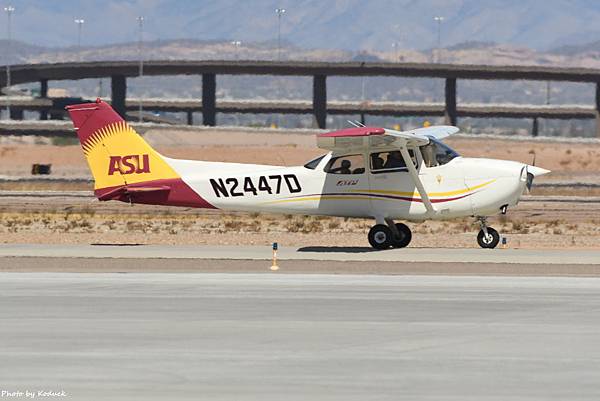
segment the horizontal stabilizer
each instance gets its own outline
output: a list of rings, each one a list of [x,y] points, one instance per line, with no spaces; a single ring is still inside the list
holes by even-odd
[[[122,186],[104,194],[97,196],[100,201],[116,200],[124,196],[145,193],[167,192],[172,189],[168,186]]]

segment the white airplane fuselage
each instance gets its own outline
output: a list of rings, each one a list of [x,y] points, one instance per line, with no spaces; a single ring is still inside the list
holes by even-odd
[[[401,171],[373,173],[367,164],[363,173],[355,174],[339,174],[327,173],[323,170],[334,155],[330,152],[312,169],[303,166],[285,167],[262,165],[194,161],[167,159],[169,163],[181,177],[185,183],[212,205],[222,210],[374,218],[380,221],[387,218],[416,221],[428,219],[446,219],[470,216],[487,216],[499,213],[504,206],[509,207],[517,204],[526,187],[527,181],[527,165],[511,161],[457,157],[446,164],[428,168],[418,155],[417,171],[434,208],[433,213],[429,212],[422,201],[413,181],[406,170]],[[366,152],[363,157],[369,160]]]

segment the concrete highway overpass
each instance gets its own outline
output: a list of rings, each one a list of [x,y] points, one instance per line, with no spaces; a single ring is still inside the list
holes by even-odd
[[[144,76],[171,75],[198,75],[202,77],[203,87],[202,99],[191,103],[191,107],[179,109],[169,106],[171,111],[202,112],[204,125],[216,125],[216,112],[280,113],[312,113],[319,127],[325,128],[327,114],[361,114],[402,116],[443,115],[447,123],[455,125],[459,116],[527,118],[595,118],[600,128],[600,70],[594,69],[527,66],[504,66],[403,63],[330,62],[272,61],[186,61],[174,60],[164,61],[144,61]],[[521,80],[578,82],[594,84],[597,89],[594,105],[569,107],[479,105],[475,107],[457,105],[456,88],[458,79],[499,80]],[[423,105],[382,104],[375,102],[367,104],[352,104],[336,107],[335,102],[327,102],[327,79],[331,76],[384,76],[434,78],[445,78],[445,102],[441,105]],[[11,66],[11,84],[40,82],[41,98],[47,98],[49,81],[110,77],[113,107],[124,116],[126,111],[135,107],[127,102],[127,78],[139,76],[138,61],[114,61],[110,62],[90,62],[18,65]],[[307,102],[217,102],[216,95],[216,75],[258,75],[313,76],[313,99]],[[166,110],[168,105],[157,105],[148,109]],[[0,86],[6,86],[6,78],[0,75]],[[43,118],[47,112],[43,106],[38,106]],[[19,107],[14,105],[17,119]]]

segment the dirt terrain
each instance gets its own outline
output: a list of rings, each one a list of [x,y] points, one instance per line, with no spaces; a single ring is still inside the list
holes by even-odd
[[[239,132],[221,129],[217,130],[187,131],[163,133],[151,130],[145,134],[146,139],[159,151],[166,156],[211,161],[238,162],[289,166],[302,164],[325,152],[316,147],[314,135],[307,133],[297,133]],[[586,143],[566,143],[545,141],[505,140],[472,137],[468,138],[450,138],[445,141],[461,154],[468,157],[484,157],[520,161],[526,163],[532,163],[535,153],[536,164],[553,171],[544,180],[580,179],[600,181],[600,142]],[[6,141],[0,142],[0,176],[17,176],[30,174],[32,163],[51,163],[54,177],[90,177],[89,172],[79,145],[55,146],[44,140],[40,140],[36,143],[21,143],[17,140],[10,142]]]
[[[0,243],[157,244],[266,245],[276,242],[290,246],[367,246],[366,234],[373,223],[372,220],[249,213],[230,213],[210,210],[139,205],[130,205],[118,202],[97,202],[90,197],[70,198],[38,198],[1,196],[0,204]],[[594,198],[584,202],[566,202],[558,198],[529,197],[507,215],[491,218],[489,223],[506,237],[510,248],[600,248],[600,199]],[[477,247],[475,237],[479,228],[471,218],[444,222],[408,223],[413,232],[412,247]]]
[[[95,202],[88,199],[48,199],[1,197],[0,202],[0,243],[154,243],[201,244],[266,244],[278,242],[293,246],[308,246],[318,244],[364,246],[372,221],[340,218],[246,214],[233,214],[181,208],[170,208]],[[217,161],[288,165],[301,164],[325,152],[315,147],[314,135],[303,133],[272,134],[256,132],[234,132],[221,129],[217,131],[193,132],[171,132],[167,135],[150,131],[145,136],[160,152],[170,157]],[[600,248],[600,202],[559,202],[527,201],[512,210],[506,218],[493,218],[492,225],[508,238],[509,247],[559,247]],[[554,171],[543,178],[539,182],[570,181],[600,183],[600,143],[568,143],[468,138],[453,138],[446,141],[463,155],[531,162],[535,153],[536,164]],[[32,163],[52,163],[53,177],[72,178],[91,178],[79,145],[55,146],[48,142],[35,144],[4,141],[0,146],[0,175],[6,177],[29,176]],[[410,225],[414,233],[412,246],[475,247],[476,225],[469,219],[449,222],[428,222]],[[93,186],[80,180],[73,183],[62,181],[57,183],[23,182],[0,182],[0,190],[90,190]],[[533,190],[533,195],[572,195],[599,196],[598,189],[545,188]]]

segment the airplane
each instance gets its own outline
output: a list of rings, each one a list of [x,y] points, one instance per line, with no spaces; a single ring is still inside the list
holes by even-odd
[[[411,243],[412,233],[408,226],[395,220],[415,222],[473,217],[481,227],[476,239],[481,248],[495,248],[501,239],[499,233],[487,224],[487,217],[500,213],[505,214],[509,207],[516,206],[522,195],[531,189],[534,178],[551,172],[543,168],[512,161],[462,157],[440,140],[460,131],[454,126],[439,126],[403,131],[357,124],[353,127],[317,135],[317,145],[329,152],[301,166],[292,167],[171,159],[158,153],[106,102],[98,99],[93,103],[72,105],[67,108],[95,181],[94,192],[100,201],[116,200],[136,204],[166,205],[239,211],[368,218],[376,221],[368,233],[369,244],[376,249],[403,248]]]

